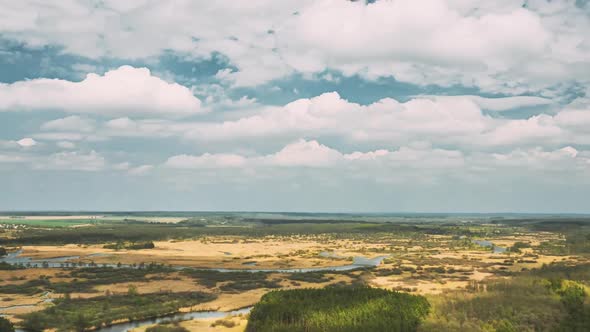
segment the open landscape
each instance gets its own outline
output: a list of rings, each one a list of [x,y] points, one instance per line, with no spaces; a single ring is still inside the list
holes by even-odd
[[[0,0],[0,332],[590,332],[590,0],[131,0]]]
[[[523,331],[582,330],[587,327],[590,307],[586,296],[590,288],[590,216],[490,215],[365,215],[284,214],[262,215],[242,213],[196,213],[178,217],[160,212],[157,216],[108,214],[100,216],[16,216],[0,218],[0,245],[4,254],[0,261],[0,314],[20,329],[33,332],[55,329],[62,331],[282,331],[361,330],[372,327],[400,325],[396,330],[445,331]],[[409,311],[399,317],[383,313],[398,311],[370,304],[386,302]],[[63,225],[73,220],[94,220],[90,223]],[[392,292],[372,294],[374,289]],[[341,300],[327,301],[330,295]],[[343,303],[338,308],[329,303]]]

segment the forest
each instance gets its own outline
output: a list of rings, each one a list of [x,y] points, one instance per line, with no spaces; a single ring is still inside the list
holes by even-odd
[[[324,289],[306,289],[273,291],[265,295],[252,311],[250,317],[246,331],[250,332],[261,331],[307,331],[311,332],[320,331],[341,331],[345,332],[364,331],[380,331],[403,332],[416,331],[422,319],[428,314],[430,306],[425,297],[366,287],[334,287]]]

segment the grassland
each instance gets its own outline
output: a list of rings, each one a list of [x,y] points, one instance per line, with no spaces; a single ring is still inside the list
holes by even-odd
[[[380,216],[219,214],[151,213],[91,214],[102,217],[91,223],[77,214],[16,216],[28,221],[43,220],[41,224],[22,224],[18,227],[0,228],[0,246],[11,252],[22,250],[21,256],[40,262],[63,257],[69,257],[57,268],[30,268],[0,271],[0,312],[19,326],[29,323],[32,312],[42,315],[61,306],[71,311],[70,320],[79,313],[93,324],[101,324],[118,315],[101,316],[82,308],[88,303],[103,308],[112,298],[125,297],[132,288],[136,297],[153,299],[164,294],[184,294],[196,292],[205,296],[201,301],[162,307],[162,311],[149,311],[149,316],[175,311],[216,310],[228,311],[255,305],[271,291],[369,287],[425,297],[430,305],[430,313],[423,318],[418,330],[463,331],[583,330],[590,325],[584,319],[588,304],[590,249],[590,218],[466,216]],[[221,272],[207,269],[259,269],[272,270],[332,267],[351,264],[359,256],[370,258],[386,256],[379,266],[367,266],[351,271],[279,272]],[[245,329],[248,316],[233,319],[240,324],[230,327],[210,321],[183,322],[178,325],[189,330],[237,331]],[[44,320],[40,327],[76,329],[71,323]],[[473,240],[486,240],[505,250],[501,252],[477,244]],[[81,305],[65,307],[62,301],[66,298]],[[582,289],[582,305],[570,305],[580,302],[576,286]],[[81,221],[85,224],[62,226],[56,224]],[[573,326],[562,325],[572,321],[580,324]],[[522,299],[534,299],[532,306]]]
[[[0,225],[21,225],[43,227],[70,227],[82,225],[87,225],[98,222],[94,219],[31,219],[11,218],[9,219],[0,219]]]
[[[130,288],[127,295],[115,295],[85,299],[72,299],[68,297],[59,300],[52,306],[40,311],[19,316],[24,320],[22,324],[27,330],[35,332],[50,328],[55,328],[62,331],[74,330],[79,331],[123,321],[130,321],[160,316],[178,311],[180,308],[211,300],[213,295],[197,292],[184,292],[140,295]]]

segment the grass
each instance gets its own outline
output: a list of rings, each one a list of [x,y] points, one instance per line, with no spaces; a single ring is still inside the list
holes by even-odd
[[[509,279],[494,279],[479,283],[474,281],[467,289],[428,297],[434,308],[421,327],[419,331],[507,331],[590,331],[590,304],[584,302],[587,295],[586,286],[590,280],[590,265],[569,266],[562,264],[553,264],[541,268],[518,274]]]
[[[92,224],[96,223],[99,219],[65,219],[61,220],[57,219],[20,219],[17,218],[13,219],[0,219],[0,224],[18,225],[22,225],[42,227],[69,227],[77,225],[88,224]],[[101,219],[100,219],[101,222],[106,221]]]
[[[64,299],[57,301],[55,305],[38,312],[31,313],[19,316],[23,319],[23,327],[27,330],[34,332],[50,329],[56,329],[60,331],[83,331],[91,328],[109,324],[114,321],[125,320],[138,320],[161,316],[177,312],[181,308],[213,300],[215,295],[197,292],[145,294],[141,296],[130,292],[130,294],[124,295],[97,297],[89,299]]]
[[[198,280],[199,284],[203,285],[210,288],[218,286],[218,283],[223,283],[219,288],[224,291],[232,292],[236,292],[262,288],[279,288],[280,286],[277,279],[268,279],[269,273],[263,272],[232,272],[230,273],[211,270],[186,269],[181,272],[185,275]]]
[[[121,268],[117,269],[108,267],[106,268],[88,268],[74,269],[63,275],[74,279],[67,282],[52,282],[50,277],[41,277],[37,279],[32,279],[21,283],[0,285],[0,294],[19,294],[32,295],[41,293],[45,291],[51,291],[62,294],[83,292],[86,293],[96,293],[95,287],[101,285],[113,285],[118,283],[133,282],[147,282],[157,280],[162,280],[165,278],[164,274],[173,271],[164,267],[147,265],[146,267],[141,269]]]

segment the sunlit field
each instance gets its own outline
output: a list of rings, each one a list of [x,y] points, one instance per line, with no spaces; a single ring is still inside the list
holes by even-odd
[[[486,331],[490,329],[537,330],[566,329],[584,325],[588,308],[585,300],[590,276],[590,220],[582,217],[569,218],[496,216],[340,216],[312,215],[297,219],[287,214],[270,218],[236,214],[218,215],[201,214],[193,216],[136,217],[108,215],[99,217],[39,216],[16,219],[32,223],[13,223],[13,218],[2,220],[0,243],[6,254],[2,259],[0,284],[1,314],[17,326],[28,331],[39,331],[45,329],[122,331],[126,329],[137,331],[183,330],[274,331],[362,330],[363,326],[399,326],[395,331],[465,330]],[[411,319],[406,315],[386,318],[379,295],[338,307],[322,304],[326,316],[318,317],[320,311],[290,311],[294,307],[310,308],[318,302],[313,297],[345,296],[368,289],[390,290],[398,306],[409,307],[411,301],[419,301],[421,307]],[[316,293],[293,293],[292,305],[279,299],[291,299],[290,291],[314,289]],[[278,301],[271,314],[262,314],[271,301]],[[351,321],[340,319],[351,315],[361,315]],[[395,294],[409,294],[414,297],[399,297]],[[171,218],[183,218],[171,224]],[[151,319],[161,317],[157,324]],[[395,324],[382,319],[397,320]]]

